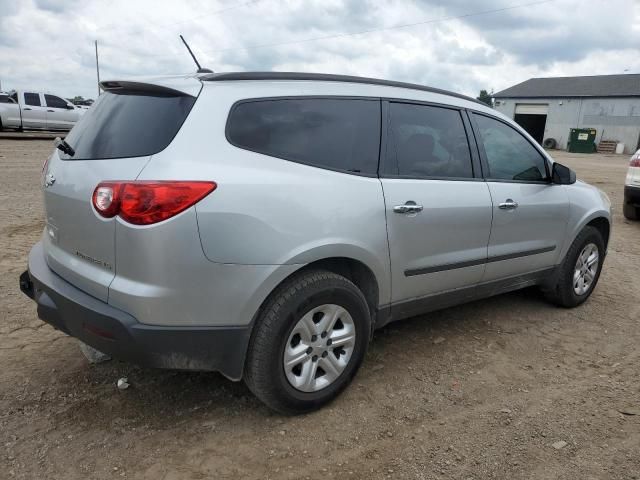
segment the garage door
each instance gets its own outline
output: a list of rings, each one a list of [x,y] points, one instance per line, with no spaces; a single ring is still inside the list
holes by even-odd
[[[516,104],[515,114],[529,114],[546,115],[548,112],[548,104]]]

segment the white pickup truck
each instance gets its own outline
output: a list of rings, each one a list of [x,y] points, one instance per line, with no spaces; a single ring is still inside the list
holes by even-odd
[[[18,90],[8,93],[0,93],[0,130],[9,129],[67,130],[71,129],[86,110],[77,108],[70,102],[59,96],[48,93]]]

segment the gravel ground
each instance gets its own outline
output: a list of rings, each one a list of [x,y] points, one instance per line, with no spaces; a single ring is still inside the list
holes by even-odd
[[[0,170],[2,177],[0,215],[0,478],[84,479],[139,478],[159,479],[292,478],[406,478],[515,479],[519,478],[640,479],[640,307],[638,289],[640,283],[639,224],[625,221],[621,214],[623,186],[628,157],[555,153],[555,157],[577,170],[578,176],[605,190],[614,203],[615,225],[601,281],[588,303],[567,311],[547,304],[535,288],[480,301],[390,325],[375,335],[363,367],[350,388],[329,407],[307,416],[281,417],[260,404],[242,383],[233,383],[216,374],[157,371],[113,361],[98,365],[88,365],[75,342],[37,319],[34,305],[18,289],[18,275],[24,270],[28,251],[40,235],[43,217],[38,183],[42,162],[52,147],[50,141],[0,140]],[[131,388],[119,392],[114,383],[119,377],[128,376]]]

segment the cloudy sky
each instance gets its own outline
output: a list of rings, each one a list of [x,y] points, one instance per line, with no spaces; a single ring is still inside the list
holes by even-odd
[[[14,88],[39,88],[68,97],[76,95],[96,97],[94,39],[98,40],[101,79],[153,74],[186,73],[195,69],[177,34],[184,34],[202,64],[216,71],[273,70],[353,74],[420,83],[477,96],[480,88],[497,91],[534,76],[586,75],[620,73],[640,73],[640,0],[371,0],[4,0],[0,0],[0,80],[3,91]]]

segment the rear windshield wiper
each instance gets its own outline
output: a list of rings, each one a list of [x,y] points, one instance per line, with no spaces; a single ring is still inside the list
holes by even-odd
[[[59,138],[61,137],[57,137],[54,141],[54,145],[60,150],[64,153],[70,156],[74,156],[75,152],[75,151],[66,141],[66,140]]]

